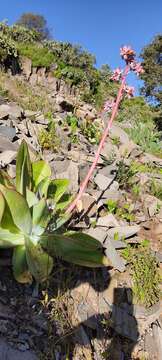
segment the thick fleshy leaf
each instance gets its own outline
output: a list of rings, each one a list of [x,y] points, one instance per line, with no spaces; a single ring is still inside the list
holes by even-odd
[[[16,188],[18,192],[19,192],[26,197],[26,188],[29,188],[30,190],[31,184],[31,180],[32,170],[30,158],[28,148],[26,142],[23,140],[19,148],[17,156],[16,165]]]
[[[50,219],[50,213],[48,209],[47,204],[44,198],[37,203],[37,204],[33,206],[33,233],[37,235],[41,235],[45,230]]]
[[[6,229],[0,228],[0,248],[7,248],[14,247],[18,245],[23,245],[24,243],[24,238],[23,234],[16,234],[12,233],[8,230]]]
[[[32,221],[31,217],[30,210],[26,201],[23,196],[16,191],[11,189],[6,188],[2,185],[0,183],[0,190],[2,193],[6,201],[11,213],[14,223],[20,230],[26,234],[30,234],[32,229]]]
[[[30,191],[32,190],[27,189],[26,192],[26,200],[28,204],[29,208],[30,208],[38,203],[38,199],[34,192]]]
[[[26,250],[24,245],[22,246],[18,246],[14,249],[12,261],[13,269],[13,273],[16,280],[21,283],[31,283],[32,281],[32,276],[29,270],[26,258]]]
[[[6,201],[5,206],[5,207],[2,219],[1,220],[1,227],[4,229],[8,230],[12,233],[16,234],[20,233],[20,229],[16,226],[13,220],[10,209]]]
[[[66,235],[56,234],[44,235],[40,237],[40,242],[43,248],[52,256],[57,256],[71,263],[89,267],[96,267],[109,266],[111,265],[106,256],[104,256],[103,250],[102,246],[99,241],[95,239],[88,235],[80,233],[73,234]]]
[[[50,198],[51,198],[57,203],[61,198],[65,192],[66,192],[69,185],[69,180],[67,179],[56,179],[51,181],[49,186],[48,191],[47,197]]]
[[[42,198],[43,197],[47,198],[48,188],[51,181],[49,177],[47,177],[43,179],[39,184],[37,188],[37,192],[38,192],[40,197]]]
[[[71,203],[73,196],[69,194],[64,194],[56,205],[55,210],[61,210],[61,211],[63,210]]]
[[[0,193],[0,223],[1,221],[4,213],[5,207],[5,201],[3,196],[1,192]]]
[[[43,160],[39,160],[41,161],[37,161],[33,163],[32,162],[32,167],[33,181],[33,185],[35,190],[36,190],[40,182],[46,178],[51,176],[51,169],[49,165]]]
[[[53,260],[50,255],[49,255],[44,251],[39,243],[35,244],[30,238],[26,238],[26,257],[28,266],[31,273],[37,282],[42,282],[46,280],[50,274],[52,270],[53,266]]]
[[[13,181],[9,175],[3,170],[0,170],[0,184],[1,184],[9,188],[15,188]]]

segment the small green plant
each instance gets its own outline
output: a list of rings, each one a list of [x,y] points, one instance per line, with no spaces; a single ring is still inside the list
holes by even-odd
[[[129,166],[126,165],[122,159],[118,164],[118,169],[116,178],[119,183],[121,188],[125,188],[129,187],[132,183],[132,179],[136,172],[136,171]]]
[[[113,144],[119,146],[120,144],[120,137],[116,136],[115,136],[111,138]]]
[[[108,212],[113,213],[111,214],[115,214],[117,210],[117,201],[115,201],[111,199],[110,199],[108,200],[107,200],[106,204]]]
[[[68,231],[63,225],[70,219],[71,213],[64,213],[64,210],[71,200],[67,193],[69,181],[65,179],[61,179],[51,180],[51,170],[49,166],[45,161],[41,160],[31,163],[30,157],[26,143],[23,140],[18,152],[16,166],[16,185],[4,170],[0,170],[0,248],[13,248],[13,257],[12,261],[14,277],[18,282],[25,283],[31,282],[33,277],[38,282],[46,281],[53,268],[53,258],[58,256],[66,261],[74,263],[79,265],[91,267],[98,267],[108,265],[108,259],[104,256],[102,246],[99,241],[86,234],[76,233]]]
[[[150,188],[151,194],[161,200],[162,200],[162,184],[159,183],[154,180],[152,180]]]
[[[141,189],[139,184],[134,184],[132,188],[132,193],[136,199],[137,198],[138,198],[140,194]]]
[[[135,219],[135,217],[132,211],[131,206],[131,205],[126,203],[126,205],[125,203],[122,207],[118,207],[117,211],[116,212],[117,216],[129,222],[134,221]]]
[[[88,139],[90,143],[94,144],[98,144],[100,140],[101,136],[101,130],[98,124],[91,121],[85,120],[81,127],[81,129],[85,137]]]
[[[159,299],[160,294],[159,287],[159,282],[160,280],[157,267],[157,262],[155,257],[151,254],[149,250],[145,249],[147,248],[142,246],[140,251],[135,253],[134,254],[132,258],[132,271],[133,287],[133,291],[136,299],[139,303],[143,304],[147,307],[149,307],[156,303]]]
[[[66,123],[70,128],[71,134],[70,133],[70,138],[72,142],[73,143],[77,143],[78,141],[78,136],[79,126],[77,117],[73,115],[67,115],[67,116],[64,123],[66,127]]]
[[[60,140],[56,134],[55,122],[53,120],[49,122],[48,127],[47,129],[42,129],[39,134],[38,136],[38,140],[40,145],[42,149],[47,149],[55,151],[58,151],[60,144]]]

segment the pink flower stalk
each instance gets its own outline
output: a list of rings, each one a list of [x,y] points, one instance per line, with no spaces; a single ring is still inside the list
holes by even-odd
[[[113,74],[110,79],[114,81],[120,81],[121,79],[122,74],[122,70],[120,68],[116,68],[113,72]]]
[[[89,181],[98,162],[100,155],[102,149],[104,145],[110,129],[112,125],[114,119],[117,113],[122,96],[123,90],[126,80],[127,75],[130,69],[129,65],[127,64],[123,73],[122,78],[121,84],[119,89],[118,93],[112,112],[110,119],[108,121],[106,129],[105,129],[98,147],[94,160],[88,172],[88,173],[80,187],[79,191],[75,199],[74,200],[67,209],[66,212],[68,214],[72,212],[75,208],[79,202],[86,188]]]
[[[134,50],[130,48],[132,47],[129,46],[122,46],[124,47],[120,48],[120,54],[122,58],[127,62],[125,63],[129,63],[132,62],[134,59],[136,54]]]
[[[130,70],[132,70],[138,74],[143,73],[143,69],[140,63],[136,63],[134,59],[135,57],[135,51],[129,46],[125,46],[120,49],[120,53],[122,57],[126,62],[126,66],[123,72],[119,67],[115,70],[111,79],[117,81],[121,81],[120,87],[118,91],[117,97],[115,101],[107,101],[104,106],[104,111],[108,113],[112,111],[110,118],[108,120],[107,126],[103,134],[100,142],[93,162],[83,182],[80,187],[79,191],[76,197],[67,209],[65,213],[71,213],[77,207],[90,179],[97,164],[100,156],[101,151],[104,145],[110,129],[112,125],[114,119],[118,111],[119,106],[125,92],[129,99],[134,95],[134,87],[126,85],[126,78]]]
[[[128,86],[129,85],[124,85],[123,90],[123,91],[126,95],[129,99],[130,98],[134,96],[134,91],[135,91],[134,87]]]
[[[109,113],[111,112],[115,103],[115,101],[113,100],[107,100],[104,105],[104,109],[103,107],[104,112]]]

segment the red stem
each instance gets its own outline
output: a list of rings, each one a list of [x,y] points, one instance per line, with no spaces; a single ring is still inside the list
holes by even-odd
[[[105,141],[108,135],[110,129],[112,125],[114,119],[117,113],[118,108],[121,100],[122,98],[122,93],[126,80],[126,78],[130,68],[129,65],[126,65],[122,78],[121,84],[119,89],[118,93],[112,112],[110,119],[109,118],[107,126],[104,132],[100,142],[93,162],[90,168],[86,177],[80,187],[78,195],[76,197],[69,207],[68,207],[66,211],[67,213],[71,213],[74,209],[76,207],[77,203],[81,198],[89,181],[94,170],[98,162],[102,148],[103,148]]]

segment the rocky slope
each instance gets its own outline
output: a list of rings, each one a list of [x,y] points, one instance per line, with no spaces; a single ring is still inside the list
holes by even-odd
[[[131,294],[134,285],[133,270],[140,277],[144,277],[149,267],[157,263],[157,271],[161,274],[162,252],[162,159],[143,152],[129,137],[120,124],[114,123],[101,155],[96,169],[82,200],[81,208],[71,223],[71,228],[79,229],[95,237],[104,244],[106,254],[112,265],[110,269],[91,271],[69,266],[58,261],[48,288],[40,289],[39,295],[32,286],[20,286],[13,281],[10,265],[10,253],[3,251],[0,261],[0,265],[3,272],[0,283],[0,359],[42,359],[139,359],[162,359],[162,325],[160,296],[154,293],[154,274],[143,294],[144,305],[137,302],[138,290],[135,297]],[[92,106],[82,102],[77,93],[61,81],[54,79],[50,82],[50,75],[45,74],[45,70],[41,69],[32,72],[30,61],[24,65],[24,76],[29,80],[28,84],[22,76],[15,77],[5,76],[4,87],[10,95],[10,100],[1,96],[0,103],[0,167],[7,170],[13,179],[15,175],[15,161],[18,147],[23,138],[28,144],[32,158],[43,158],[51,164],[53,178],[70,178],[69,192],[75,195],[93,160],[98,140],[92,131],[103,130],[106,119],[102,118]],[[37,110],[31,110],[30,106],[25,108],[25,104],[30,104],[29,97],[26,87],[42,101],[47,98],[47,112],[37,105]],[[142,266],[145,273],[138,272],[133,262],[138,253],[142,253],[143,258],[147,257],[150,261],[145,270],[145,261]],[[48,136],[50,132],[49,123],[55,123],[52,142]],[[78,121],[74,129],[72,121],[66,122],[73,117]],[[85,121],[89,131],[84,131],[82,125]],[[41,140],[44,133],[46,137],[46,147]],[[149,290],[153,293],[149,303]],[[161,288],[159,277],[157,285]]]

